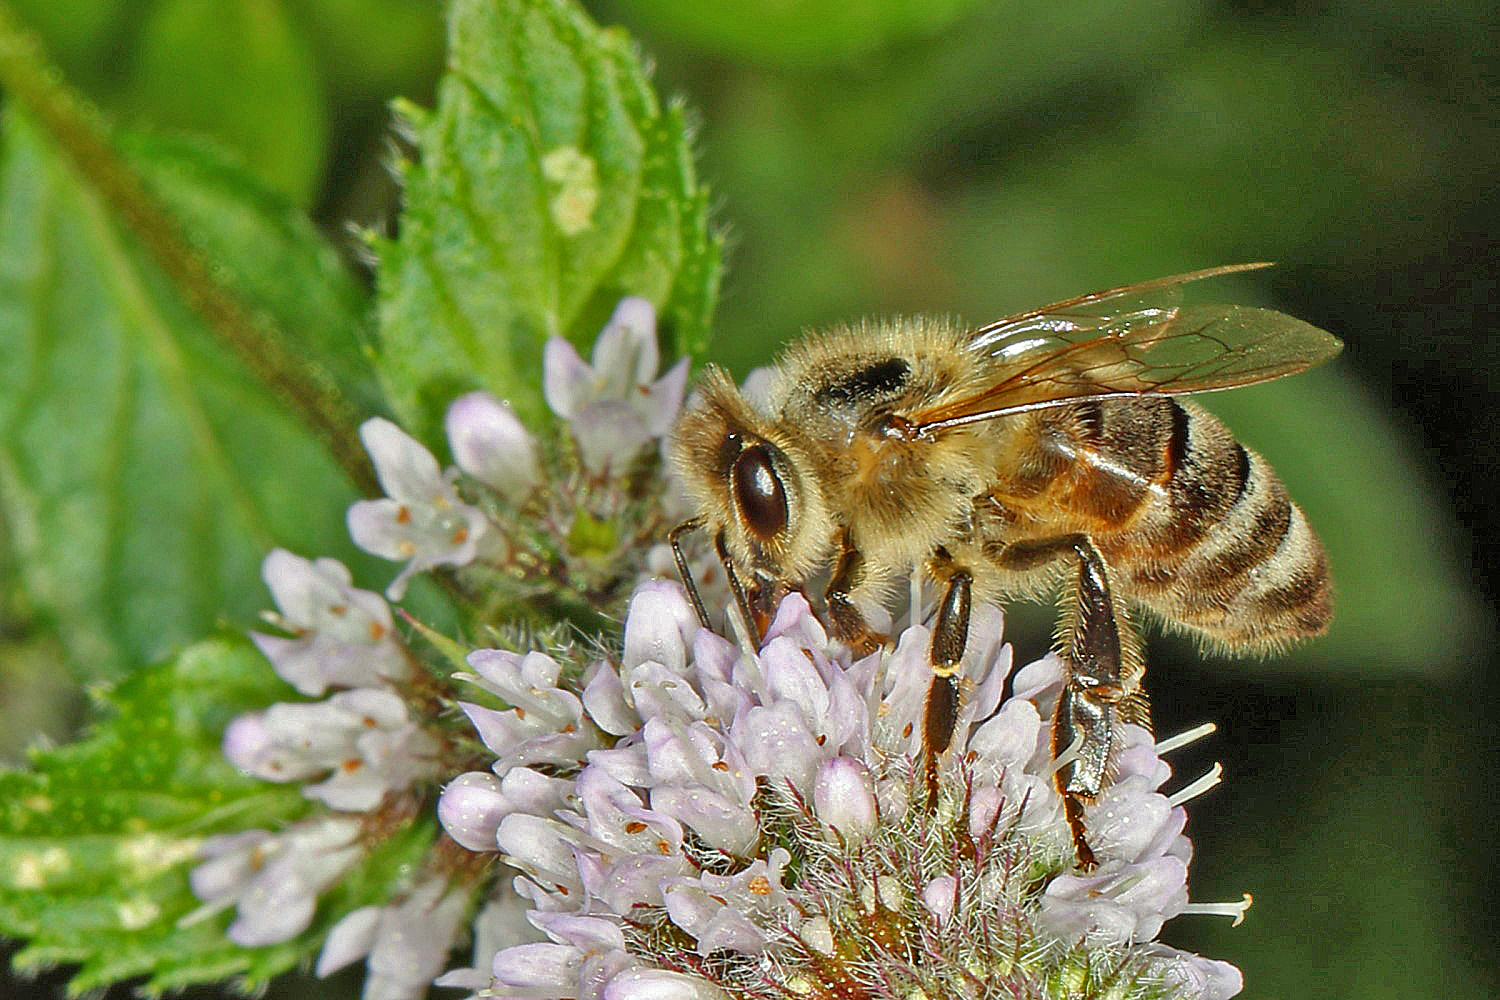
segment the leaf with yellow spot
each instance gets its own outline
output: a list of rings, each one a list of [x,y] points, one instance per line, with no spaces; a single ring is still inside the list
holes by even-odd
[[[380,247],[380,346],[376,362],[394,408],[418,436],[434,442],[446,403],[463,391],[483,387],[508,400],[529,420],[542,416],[541,346],[553,334],[587,347],[624,295],[644,296],[659,308],[663,358],[702,350],[717,289],[721,243],[709,227],[706,189],[696,180],[681,107],[661,104],[629,39],[617,29],[602,29],[568,0],[457,0],[450,9],[448,70],[431,113],[408,108],[417,146],[416,159],[403,165],[405,206],[399,238]]]

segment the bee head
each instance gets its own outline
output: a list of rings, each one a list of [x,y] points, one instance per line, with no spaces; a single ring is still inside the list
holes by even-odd
[[[799,581],[815,567],[826,552],[833,529],[808,457],[766,417],[754,409],[723,370],[710,366],[700,383],[697,400],[681,417],[671,439],[671,462],[710,531],[722,531],[729,551],[739,565],[779,580]]]

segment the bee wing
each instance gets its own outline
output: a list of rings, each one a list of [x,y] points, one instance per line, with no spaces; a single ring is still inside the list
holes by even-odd
[[[970,332],[967,346],[969,350],[989,353],[998,358],[1007,358],[1037,350],[1045,353],[1047,337],[1071,338],[1070,342],[1119,323],[1132,316],[1162,315],[1176,309],[1182,299],[1182,286],[1189,282],[1272,266],[1268,261],[1244,264],[1219,266],[1089,293],[1000,319]]]
[[[1263,265],[1241,265],[1192,273],[1087,295],[1003,320],[974,331],[965,349],[988,355],[994,366],[995,382],[983,391],[910,415],[918,430],[927,432],[1083,399],[1195,393],[1252,384],[1299,372],[1333,357],[1343,347],[1335,337],[1307,323],[1273,310],[1236,306],[1179,307],[1180,286],[1188,281]]]

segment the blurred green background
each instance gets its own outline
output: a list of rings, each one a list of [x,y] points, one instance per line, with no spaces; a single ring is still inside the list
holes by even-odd
[[[1163,734],[1212,718],[1222,733],[1177,758],[1185,778],[1222,759],[1228,781],[1196,806],[1189,829],[1197,844],[1196,899],[1257,898],[1243,927],[1188,917],[1168,926],[1167,941],[1233,961],[1246,971],[1246,997],[1490,998],[1500,990],[1496,948],[1497,683],[1493,622],[1500,358],[1494,192],[1500,179],[1500,80],[1494,43],[1500,21],[1494,4],[1196,2],[993,3],[982,0],[779,0],[765,5],[642,0],[588,5],[601,22],[624,26],[654,61],[659,89],[687,100],[697,117],[700,164],[732,246],[711,356],[744,374],[802,328],[873,313],[940,311],[978,322],[1078,292],[1222,263],[1274,259],[1278,268],[1197,291],[1202,297],[1272,305],[1326,327],[1347,341],[1347,355],[1325,370],[1206,401],[1275,464],[1330,546],[1340,599],[1338,623],[1329,638],[1268,662],[1211,660],[1181,641],[1153,638],[1150,686]],[[268,184],[308,211],[361,270],[349,224],[392,227],[400,199],[388,172],[391,97],[428,102],[442,64],[441,6],[432,0],[12,0],[59,66],[111,119],[159,132],[201,135],[242,157]],[[48,636],[28,631],[23,599],[4,608],[3,751],[9,759],[40,729],[64,739],[81,714],[57,680]],[[1014,634],[1025,656],[1045,646],[1046,611],[1017,609]],[[62,996],[60,979],[0,983],[0,996]],[[277,993],[323,995],[327,985],[292,978]]]

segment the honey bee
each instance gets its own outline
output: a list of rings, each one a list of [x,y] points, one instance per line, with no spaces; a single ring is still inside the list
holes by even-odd
[[[1228,651],[1266,651],[1325,631],[1332,613],[1329,574],[1324,549],[1270,466],[1202,408],[1173,397],[1279,379],[1330,359],[1342,348],[1336,337],[1293,317],[1258,307],[1181,305],[1184,284],[1268,265],[1252,264],[1214,268],[1088,294],[967,330],[936,318],[862,323],[808,336],[783,353],[763,405],[752,405],[722,369],[706,369],[697,402],[682,415],[672,437],[671,459],[699,513],[669,535],[700,620],[709,625],[680,544],[685,532],[708,530],[746,623],[762,630],[777,599],[826,571],[825,618],[834,634],[864,652],[880,644],[860,611],[914,572],[942,588],[930,639],[933,676],[922,720],[930,792],[935,790],[936,762],[948,748],[961,693],[956,675],[966,645],[971,604],[1060,592],[1057,646],[1068,673],[1051,727],[1054,755],[1069,751],[1056,774],[1081,867],[1094,867],[1082,810],[1108,783],[1119,724],[1150,724],[1141,642],[1133,619],[1140,610]]]

